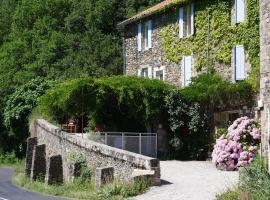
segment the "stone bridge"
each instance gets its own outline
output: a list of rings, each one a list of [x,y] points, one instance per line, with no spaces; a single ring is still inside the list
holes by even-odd
[[[106,182],[106,180],[115,178],[124,181],[131,181],[137,177],[144,176],[149,177],[152,185],[160,185],[160,164],[158,159],[153,158],[115,148],[89,140],[84,139],[78,136],[72,135],[62,131],[59,127],[57,127],[42,119],[38,119],[30,125],[30,130],[31,136],[27,141],[26,165],[25,174],[33,180],[37,179],[46,181],[46,183],[51,184],[66,182],[72,181],[76,175],[76,169],[78,163],[71,163],[70,160],[71,156],[75,154],[81,154],[85,156],[88,167],[95,170],[96,181],[96,185],[99,186]]]

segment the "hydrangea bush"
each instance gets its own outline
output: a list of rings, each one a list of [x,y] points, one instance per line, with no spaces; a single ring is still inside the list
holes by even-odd
[[[246,117],[241,117],[236,120],[228,129],[227,135],[222,135],[216,142],[212,155],[212,160],[218,168],[223,170],[230,171],[236,170],[239,167],[244,167],[248,166],[252,161],[256,155],[258,151],[261,137],[261,132],[258,123],[253,119]]]

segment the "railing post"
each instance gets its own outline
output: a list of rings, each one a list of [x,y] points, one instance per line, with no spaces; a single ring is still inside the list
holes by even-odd
[[[155,133],[156,142],[156,146],[155,153],[157,159],[157,155],[158,143],[158,135],[159,134]]]
[[[126,149],[124,147],[124,133],[122,133],[122,150]]]
[[[109,133],[105,132],[105,143],[107,146],[107,134]]]
[[[141,139],[142,141],[142,135],[143,134],[139,133],[139,154],[142,154],[142,148],[141,150],[142,146],[141,143],[142,143]]]

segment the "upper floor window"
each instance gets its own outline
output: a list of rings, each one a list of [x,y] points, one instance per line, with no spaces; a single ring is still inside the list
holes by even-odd
[[[235,0],[235,11],[236,23],[240,23],[245,21],[246,15],[246,4],[245,0]]]
[[[152,67],[150,66],[145,66],[147,67],[143,67],[138,70],[138,77],[152,78]]]
[[[244,80],[246,78],[245,67],[245,53],[244,46],[242,45],[237,45],[234,49],[234,61],[233,65],[234,69],[234,79],[235,81],[240,80]]]
[[[145,48],[146,50],[150,48],[152,48],[152,20],[150,20],[146,22],[144,28],[144,36]]]
[[[141,51],[142,49],[142,44],[141,46],[142,42],[141,43],[142,39],[142,25],[140,22],[137,26],[137,45],[138,51]]]
[[[187,36],[195,34],[194,33],[194,12],[195,12],[194,8],[194,4],[191,4],[184,7],[181,7],[179,10],[179,37],[182,38]]]
[[[182,86],[184,87],[188,86],[191,82],[192,75],[193,63],[193,57],[191,56],[185,56],[184,58],[183,56],[182,63]]]

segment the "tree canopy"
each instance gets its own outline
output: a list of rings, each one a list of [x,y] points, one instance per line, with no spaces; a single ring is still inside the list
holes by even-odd
[[[18,93],[25,84],[37,77],[42,77],[48,80],[54,80],[60,82],[71,78],[86,77],[97,77],[109,75],[116,75],[122,73],[122,32],[117,27],[117,23],[125,19],[147,7],[162,0],[153,0],[149,1],[143,0],[49,0],[0,0],[0,90],[1,94],[0,99],[0,150],[7,149],[11,150],[13,146],[17,146],[18,137],[15,142],[13,136],[15,136],[19,127],[12,127],[18,125],[18,123],[8,123],[4,128],[4,117],[6,120],[10,116],[5,116],[9,111],[14,92]],[[20,133],[22,144],[27,136],[23,137]],[[16,107],[17,111],[22,108]],[[18,105],[24,105],[19,102]],[[10,148],[4,148],[9,145]],[[27,123],[24,119],[23,123]]]

